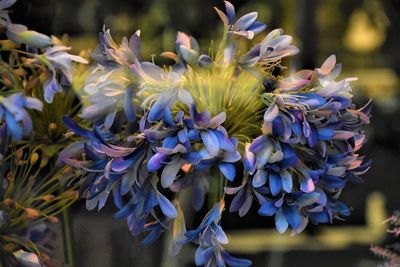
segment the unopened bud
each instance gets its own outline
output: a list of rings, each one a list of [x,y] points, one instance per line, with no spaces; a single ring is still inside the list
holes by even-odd
[[[26,216],[27,219],[34,219],[40,216],[40,212],[38,210],[30,208],[25,208]]]
[[[3,200],[4,205],[8,206],[12,208],[15,208],[16,206],[16,202],[13,200],[9,198]]]
[[[50,201],[54,199],[55,197],[56,196],[50,194],[48,195],[42,196],[41,199],[45,201]]]
[[[56,217],[54,216],[50,216],[49,215],[48,220],[53,223],[58,223],[59,221],[60,220]]]
[[[19,160],[22,158],[23,154],[23,149],[19,148],[21,149],[16,150],[15,154],[18,161]]]
[[[36,163],[39,158],[39,157],[38,153],[34,152],[36,153],[32,153],[30,160],[30,164],[33,165]]]
[[[63,193],[63,196],[69,198],[78,198],[79,196],[79,192],[77,191],[67,191]]]

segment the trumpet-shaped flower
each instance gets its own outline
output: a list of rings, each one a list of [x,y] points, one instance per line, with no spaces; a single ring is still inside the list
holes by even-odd
[[[7,97],[0,96],[0,123],[3,122],[7,125],[8,130],[13,138],[13,139],[17,140],[21,140],[23,137],[31,132],[33,127],[32,121],[27,111],[29,109],[38,110],[42,110],[43,105],[38,99],[30,97],[26,97],[19,93],[17,93]]]
[[[248,39],[253,39],[255,35],[265,30],[266,26],[264,23],[257,21],[258,13],[256,12],[252,12],[244,15],[238,19],[236,19],[236,14],[234,6],[228,1],[224,1],[226,10],[226,14],[217,8],[215,9],[223,22],[226,28],[228,28],[228,33],[233,34],[244,37]]]
[[[195,262],[196,266],[215,266],[222,267],[227,265],[232,267],[251,266],[251,261],[244,259],[240,259],[232,256],[225,251],[222,246],[223,245],[228,243],[228,239],[220,224],[221,216],[224,209],[224,202],[222,201],[214,206],[205,217],[197,229],[185,232],[186,239],[184,242],[194,241],[199,245],[195,254]]]
[[[252,67],[256,64],[267,65],[272,63],[278,61],[283,58],[297,54],[299,50],[296,46],[291,45],[292,37],[288,35],[283,35],[283,29],[275,29],[268,34],[262,41],[261,43],[255,45],[249,52],[242,56],[239,60],[239,64],[246,67]]]
[[[51,77],[44,84],[44,97],[47,103],[51,103],[53,100],[55,94],[62,91],[62,85],[69,86],[72,81],[72,62],[76,62],[84,64],[88,64],[87,60],[79,56],[73,55],[66,52],[71,48],[64,46],[54,46],[47,49],[43,55],[37,56],[42,58],[49,63],[47,65],[51,73]],[[56,77],[57,73],[59,73],[62,75],[61,82],[61,86]]]

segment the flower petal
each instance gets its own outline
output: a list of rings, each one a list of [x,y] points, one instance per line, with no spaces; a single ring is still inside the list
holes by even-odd
[[[251,12],[247,14],[246,14],[237,20],[237,21],[234,25],[234,29],[242,30],[246,30],[256,21],[258,14],[257,12]]]
[[[267,179],[268,172],[264,169],[258,169],[254,175],[252,182],[253,187],[257,188],[262,186],[266,183]]]
[[[220,170],[229,181],[233,181],[235,177],[236,173],[236,170],[234,165],[230,163],[219,163],[218,166]]]
[[[136,120],[136,109],[132,101],[133,99],[133,91],[131,87],[129,88],[128,88],[125,94],[124,101],[124,109],[125,115],[128,121],[131,122],[135,122]]]
[[[178,171],[179,171],[183,164],[184,163],[180,160],[175,161],[171,162],[165,166],[162,172],[161,179],[161,186],[165,188],[166,188],[170,187],[175,180],[177,176]]]
[[[264,201],[258,211],[258,214],[264,216],[273,216],[278,211],[278,207],[276,207],[273,201],[267,200],[265,201]]]
[[[301,225],[302,219],[301,221],[301,216],[296,206],[284,206],[283,208],[283,212],[290,226],[294,229],[298,229]]]
[[[279,194],[282,188],[282,180],[279,174],[275,173],[276,172],[271,172],[269,176],[269,184],[270,190],[272,195],[275,196]]]
[[[199,246],[196,251],[195,256],[195,262],[196,266],[202,266],[207,264],[213,255],[214,253],[213,247],[204,248]]]
[[[211,154],[215,156],[218,155],[219,149],[219,142],[217,136],[211,131],[202,131],[200,135],[203,142],[207,149]]]
[[[283,212],[281,211],[283,210],[279,210],[275,215],[275,224],[276,228],[279,233],[283,233],[287,230],[288,226],[289,225]]]
[[[229,254],[224,250],[222,250],[222,256],[225,262],[228,266],[241,267],[248,267],[252,265],[252,263],[250,260],[237,258],[232,256]]]
[[[178,214],[177,210],[176,209],[172,203],[163,195],[159,192],[157,190],[157,200],[160,207],[164,215],[170,218],[175,218]]]

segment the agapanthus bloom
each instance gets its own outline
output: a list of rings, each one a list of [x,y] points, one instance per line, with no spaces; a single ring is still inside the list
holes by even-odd
[[[62,45],[58,45],[46,49],[43,55],[39,55],[36,57],[43,57],[38,60],[48,61],[47,66],[51,73],[50,77],[44,84],[44,99],[49,103],[53,102],[54,94],[62,91],[62,85],[70,86],[72,82],[72,62],[76,62],[84,64],[88,64],[87,60],[79,56],[73,55],[67,53],[71,48]],[[61,84],[58,81],[56,76],[58,73],[61,74]]]
[[[260,43],[256,43],[249,51],[236,51],[237,43],[252,38],[266,28],[265,24],[256,21],[258,13],[252,12],[237,19],[233,5],[225,1],[226,13],[216,9],[224,24],[224,34],[218,50],[210,54],[202,53],[197,41],[187,34],[179,32],[175,42],[176,52],[168,51],[160,54],[175,61],[172,66],[158,66],[153,62],[141,61],[139,31],[118,45],[113,41],[109,31],[100,34],[100,42],[93,55],[96,64],[87,81],[83,98],[88,104],[83,110],[81,117],[93,122],[93,130],[86,130],[67,118],[63,119],[70,130],[83,138],[64,149],[59,159],[81,171],[83,195],[89,209],[103,207],[111,192],[117,209],[116,219],[126,219],[132,234],[149,233],[142,243],[148,244],[170,229],[173,233],[170,248],[171,254],[176,255],[183,244],[192,241],[199,244],[194,261],[199,266],[248,266],[251,262],[232,257],[221,246],[229,241],[220,225],[226,195],[234,195],[228,211],[246,215],[252,205],[256,205],[261,216],[274,216],[277,231],[282,233],[291,227],[293,235],[303,231],[309,222],[316,224],[332,222],[336,218],[349,216],[350,210],[340,199],[340,194],[348,183],[360,182],[359,176],[369,169],[370,163],[357,153],[366,139],[362,127],[369,123],[370,103],[358,110],[352,102],[351,83],[355,78],[337,79],[341,68],[333,55],[320,67],[313,70],[302,70],[286,77],[273,75],[283,69],[283,59],[297,53],[298,49],[292,44],[292,38],[279,29],[271,31]],[[179,205],[180,193],[191,188],[194,210],[200,210],[208,193],[211,210],[194,231],[185,225],[184,214]],[[233,186],[241,181],[241,186]]]
[[[0,125],[3,121],[7,125],[10,133],[14,140],[18,140],[22,139],[24,135],[26,135],[30,133],[33,127],[32,122],[27,110],[32,109],[38,110],[42,110],[42,103],[38,99],[30,97],[26,97],[21,94],[13,94],[10,96],[4,97],[0,95]]]

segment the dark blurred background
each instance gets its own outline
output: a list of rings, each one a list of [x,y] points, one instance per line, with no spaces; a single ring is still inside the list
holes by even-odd
[[[347,267],[376,266],[380,261],[369,252],[370,244],[382,244],[386,241],[385,226],[381,222],[393,211],[400,208],[400,179],[397,169],[400,163],[400,118],[399,114],[400,36],[400,0],[259,0],[233,1],[240,15],[257,9],[260,20],[267,23],[269,31],[275,28],[283,28],[287,34],[292,35],[301,51],[290,63],[289,71],[304,68],[318,67],[331,54],[336,54],[339,62],[343,63],[343,76],[356,76],[360,79],[353,85],[357,103],[361,105],[372,98],[374,105],[372,122],[368,129],[368,142],[362,152],[374,160],[373,168],[364,176],[365,183],[347,187],[342,197],[353,209],[353,215],[345,221],[319,227],[310,227],[302,234],[294,237],[276,234],[270,218],[260,218],[255,211],[240,221],[236,215],[227,215],[223,220],[230,237],[229,250],[252,259],[255,266],[281,267],[298,266],[343,266]],[[174,49],[174,39],[177,31],[185,31],[198,39],[205,52],[212,39],[217,39],[221,31],[221,24],[212,7],[217,6],[223,10],[223,1],[192,0],[30,0],[19,0],[13,8],[12,18],[14,22],[28,25],[31,29],[61,37],[77,52],[95,48],[98,34],[105,23],[118,42],[124,36],[129,36],[138,29],[142,29],[143,55],[147,60],[163,51]],[[177,258],[169,258],[166,254],[166,240],[161,240],[155,244],[145,248],[138,246],[138,239],[131,237],[124,222],[112,220],[113,206],[99,212],[86,212],[80,202],[72,210],[76,262],[78,267],[181,266],[193,266],[194,247],[186,247]],[[61,238],[55,256],[61,267],[64,261]],[[193,215],[193,221],[200,219]]]

